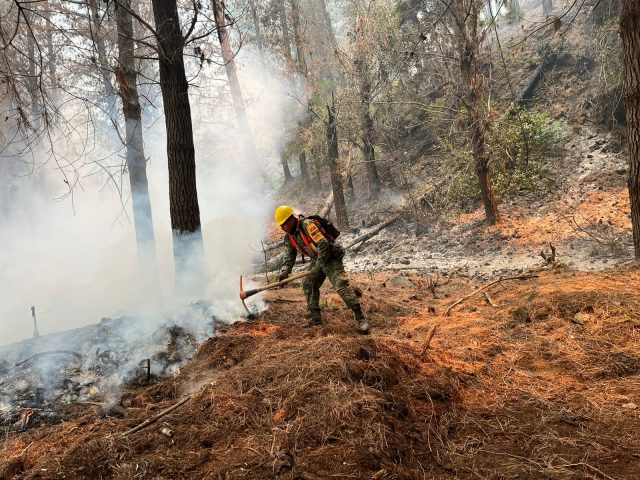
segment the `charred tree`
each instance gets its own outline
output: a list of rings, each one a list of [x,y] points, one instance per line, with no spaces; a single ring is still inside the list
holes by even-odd
[[[122,103],[125,127],[126,162],[129,176],[138,254],[144,274],[156,275],[154,231],[146,168],[142,130],[142,111],[139,99],[137,72],[135,65],[135,55],[133,27],[133,19],[130,13],[131,9],[131,0],[120,0],[120,4],[116,10],[116,14],[118,41],[118,56],[119,66],[116,70],[116,75],[119,85],[119,93]]]
[[[630,198],[635,258],[640,259],[640,3],[636,0],[622,0],[621,4],[620,25],[620,32],[623,46],[624,66],[624,88],[625,108],[627,121],[629,157],[629,168],[628,185]]]
[[[480,110],[480,90],[482,81],[478,74],[476,58],[480,41],[480,37],[478,33],[478,13],[481,5],[475,0],[471,0],[470,4],[465,5],[464,0],[457,0],[454,11],[454,19],[458,28],[460,48],[460,69],[464,92],[463,101],[468,115],[471,146],[480,188],[486,219],[489,224],[496,224],[499,220],[499,215],[496,198],[493,189],[490,171],[489,158],[486,146],[486,134],[485,119]]]
[[[327,149],[327,159],[329,166],[336,217],[336,223],[339,228],[345,230],[349,228],[349,222],[342,182],[338,167],[338,159],[339,155],[338,144],[338,137],[334,105],[327,105],[328,117],[326,127]]]
[[[212,5],[214,13],[217,32],[221,47],[223,60],[225,64],[225,68],[235,113],[242,141],[245,156],[250,165],[257,165],[257,156],[250,126],[247,118],[245,105],[238,77],[230,38],[228,33],[225,15],[225,7],[224,0],[212,0]]]
[[[188,288],[191,278],[194,283],[201,280],[204,251],[199,207],[196,183],[196,170],[191,113],[183,54],[185,40],[181,32],[176,0],[152,0],[158,45],[160,84],[162,93],[167,139],[167,149],[169,176],[170,213],[173,236],[173,246],[176,276],[176,285],[180,288]]]

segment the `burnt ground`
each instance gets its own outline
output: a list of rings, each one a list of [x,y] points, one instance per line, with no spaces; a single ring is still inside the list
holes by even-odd
[[[310,330],[301,328],[304,304],[299,287],[270,292],[266,297],[269,308],[255,320],[224,327],[217,336],[204,342],[190,362],[175,376],[148,386],[131,383],[121,394],[124,418],[101,418],[83,404],[70,404],[61,423],[5,434],[0,445],[0,478],[41,479],[130,478],[299,479],[357,478],[368,479],[632,479],[640,477],[639,373],[640,273],[629,269],[586,274],[559,268],[535,273],[540,277],[502,282],[464,301],[445,316],[446,307],[483,283],[455,275],[441,276],[433,294],[428,276],[382,272],[354,276],[364,293],[363,304],[374,331],[368,338],[355,335],[352,317],[329,287],[324,290],[326,325]],[[155,424],[125,438],[120,434],[190,394],[194,398]]]

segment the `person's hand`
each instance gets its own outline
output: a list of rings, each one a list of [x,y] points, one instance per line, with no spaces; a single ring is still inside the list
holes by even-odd
[[[290,274],[283,272],[279,274],[278,281],[281,282],[288,278]],[[283,285],[282,285],[278,288],[282,288],[285,286]]]

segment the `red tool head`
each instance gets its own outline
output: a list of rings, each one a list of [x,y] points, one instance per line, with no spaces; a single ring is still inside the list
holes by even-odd
[[[241,274],[240,277],[240,296],[243,306],[247,312],[248,318],[252,318],[255,316],[248,308],[245,303],[245,299],[257,293],[258,293],[258,291],[254,289],[254,290],[245,291],[243,287],[243,278]]]

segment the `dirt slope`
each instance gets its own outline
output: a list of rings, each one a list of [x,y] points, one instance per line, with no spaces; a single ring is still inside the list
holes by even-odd
[[[632,479],[640,477],[639,373],[640,275],[637,271],[616,271],[594,274],[555,270],[529,280],[506,282],[490,288],[488,300],[480,293],[455,308],[450,318],[443,315],[445,307],[480,284],[454,276],[440,278],[433,297],[426,277],[379,273],[357,277],[374,331],[370,337],[357,337],[350,314],[330,289],[325,292],[327,325],[310,331],[300,327],[304,306],[299,288],[293,287],[268,294],[269,309],[259,319],[223,328],[218,337],[205,342],[179,375],[151,386],[128,386],[121,397],[126,417],[99,419],[84,405],[71,405],[64,423],[7,435],[0,446],[0,478],[57,479],[139,478],[306,479],[348,478],[377,479],[509,479]],[[156,424],[124,439],[119,434],[191,393],[195,398]],[[432,326],[438,327],[428,350],[423,347]],[[162,427],[174,432],[170,438],[161,433]]]

